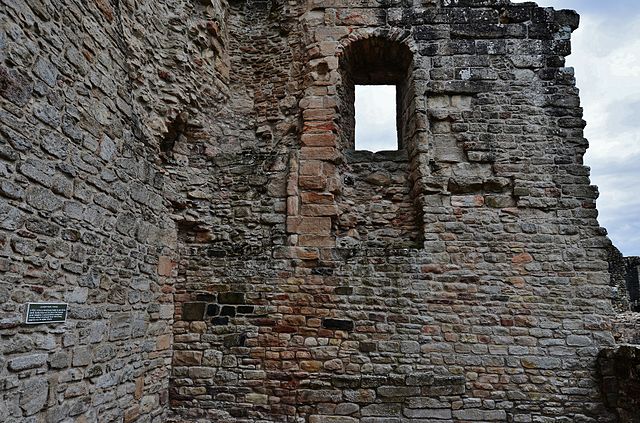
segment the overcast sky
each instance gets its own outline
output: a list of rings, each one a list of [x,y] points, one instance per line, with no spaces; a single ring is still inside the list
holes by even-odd
[[[625,256],[640,255],[640,0],[538,0],[539,6],[549,6],[559,9],[574,9],[581,15],[580,28],[572,34],[573,54],[567,58],[567,66],[575,67],[575,73],[587,124],[585,135],[591,144],[584,161],[591,167],[591,183],[599,186],[600,196],[597,203],[600,224],[606,228],[612,240]],[[381,105],[362,95],[364,90],[357,91],[356,106],[356,135],[372,142],[366,146],[356,145],[360,148],[376,151],[391,139],[395,144],[395,95],[393,89],[387,88],[387,92],[376,94],[375,98],[384,99],[384,103],[392,106],[386,114],[381,114]]]

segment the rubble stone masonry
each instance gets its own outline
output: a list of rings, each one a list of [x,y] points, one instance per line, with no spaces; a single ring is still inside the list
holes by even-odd
[[[491,0],[0,0],[0,420],[13,423],[214,421],[219,422],[373,423],[444,422],[631,422],[623,385],[614,378],[630,375],[607,360],[621,354],[637,364],[635,348],[615,349],[613,300],[620,281],[610,278],[606,232],[597,224],[596,194],[582,160],[587,144],[573,69],[563,66],[579,19],[576,12]],[[354,150],[354,85],[396,84],[399,150],[375,153]],[[27,302],[68,302],[67,323],[24,325]],[[635,342],[634,325],[615,325],[626,329],[617,341]]]

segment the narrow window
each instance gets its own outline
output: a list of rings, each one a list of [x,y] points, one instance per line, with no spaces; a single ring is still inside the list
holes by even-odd
[[[397,110],[396,85],[355,85],[355,149],[373,151],[371,152],[398,150]]]
[[[338,133],[342,148],[346,150],[385,151],[408,151],[412,145],[412,140],[415,133],[415,97],[412,67],[412,54],[406,45],[382,38],[372,37],[355,41],[348,45],[340,56],[341,83],[337,87],[337,99],[340,115],[337,124]]]

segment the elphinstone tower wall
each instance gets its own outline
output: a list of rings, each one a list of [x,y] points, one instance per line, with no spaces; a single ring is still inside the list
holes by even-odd
[[[623,275],[615,279],[609,269],[610,242],[597,220],[596,193],[582,160],[588,145],[573,70],[564,66],[579,18],[575,12],[501,0],[1,0],[0,13],[0,420],[13,423],[214,421],[219,422],[373,423],[476,422],[638,422],[639,354],[636,347],[638,315],[631,313]],[[376,153],[354,149],[354,86],[371,84],[396,85],[397,149]],[[46,302],[66,307],[66,321],[28,325],[27,305],[37,311]]]

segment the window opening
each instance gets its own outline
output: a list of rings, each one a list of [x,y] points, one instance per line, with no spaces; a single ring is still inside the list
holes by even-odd
[[[411,71],[412,54],[406,45],[379,37],[372,37],[355,41],[348,45],[340,56],[341,82],[338,86],[338,106],[340,110],[340,117],[336,123],[342,148],[349,150],[388,151],[406,151],[415,133],[415,95],[413,87],[413,75]],[[386,90],[375,94],[370,99],[357,100],[358,106],[356,106],[356,90],[359,94],[363,90],[367,91]],[[368,145],[372,143],[380,144],[384,138],[384,143],[379,145]],[[363,113],[369,117],[359,117]]]
[[[355,85],[355,149],[375,152],[384,151],[398,150],[397,107],[396,93],[398,88],[394,85]]]

